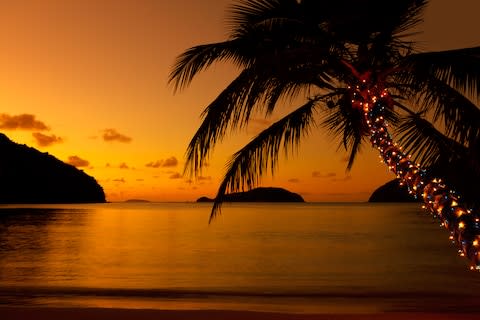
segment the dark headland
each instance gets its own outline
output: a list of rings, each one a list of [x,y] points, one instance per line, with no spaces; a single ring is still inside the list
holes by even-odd
[[[0,203],[101,203],[106,202],[103,189],[94,178],[73,166],[65,163],[51,155],[39,151],[34,148],[12,142],[8,137],[0,133]]]
[[[247,191],[243,192],[231,193],[224,196],[224,202],[305,202],[303,198],[298,194],[289,191],[282,188],[270,187],[260,187]],[[215,200],[207,197],[202,197],[198,199],[197,198],[197,202],[212,202]]]
[[[429,169],[429,175],[427,179],[440,178],[448,184],[463,200],[466,205],[474,210],[480,210],[480,197],[478,196],[480,175],[480,165],[477,158],[472,157],[458,160],[454,162],[439,163]],[[398,179],[394,179],[376,189],[369,198],[368,202],[421,202],[422,199],[415,200],[409,193],[405,186],[400,186]]]
[[[400,186],[399,179],[395,179],[386,183],[375,190],[372,194],[368,200],[368,202],[418,202],[418,200],[415,200],[408,192],[407,188],[404,186]]]

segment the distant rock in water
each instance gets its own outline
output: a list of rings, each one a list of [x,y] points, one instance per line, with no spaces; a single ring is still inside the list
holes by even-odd
[[[398,178],[388,182],[377,189],[373,192],[368,201],[369,202],[418,202],[408,192],[406,186],[400,186]]]
[[[71,165],[64,163],[53,156],[30,147],[12,142],[8,137],[0,133],[0,203],[102,203],[106,201],[104,191],[94,178]]]
[[[203,196],[199,198],[195,201],[198,202],[213,202],[214,200],[205,196]]]
[[[305,202],[303,198],[298,194],[291,192],[281,188],[267,187],[260,187],[244,192],[233,193],[225,195],[224,202]],[[198,199],[197,198],[197,202],[212,202],[215,200],[210,198],[202,197]]]
[[[149,200],[139,199],[129,199],[124,202],[133,203],[147,203],[151,202]]]

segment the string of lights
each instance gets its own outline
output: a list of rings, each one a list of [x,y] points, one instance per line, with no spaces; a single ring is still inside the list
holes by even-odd
[[[383,115],[385,108],[392,108],[393,102],[388,92],[382,85],[380,80],[372,81],[371,72],[360,75],[356,73],[360,83],[353,87],[349,87],[352,100],[352,107],[357,108],[364,111],[364,119],[369,132],[372,145],[379,150],[381,159],[396,176],[400,180],[400,184],[406,186],[413,197],[423,199],[424,203],[423,208],[430,212],[433,216],[441,221],[441,226],[445,227],[450,233],[449,239],[456,245],[459,255],[468,259],[470,263],[470,269],[480,271],[480,217],[479,213],[466,208],[462,203],[460,196],[453,190],[449,189],[441,179],[429,179],[425,169],[411,161],[411,156],[405,154],[393,140],[388,131],[388,124]]]

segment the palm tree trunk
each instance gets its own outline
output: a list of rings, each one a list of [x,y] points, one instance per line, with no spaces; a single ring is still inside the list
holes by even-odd
[[[422,198],[424,202],[424,208],[441,220],[441,224],[450,231],[450,238],[457,247],[460,255],[466,257],[470,263],[470,269],[480,271],[480,214],[468,209],[463,205],[459,195],[449,188],[439,179],[429,179],[424,169],[410,160],[410,156],[403,153],[401,149],[393,140],[388,131],[388,125],[383,116],[384,109],[393,107],[393,101],[389,96],[388,91],[383,88],[381,79],[374,80],[370,72],[360,75],[356,73],[359,80],[358,85],[350,88],[353,107],[360,108],[364,111],[365,130],[369,133],[372,145],[378,149],[383,160],[392,172],[396,174],[402,184],[407,186],[410,194],[416,198]]]

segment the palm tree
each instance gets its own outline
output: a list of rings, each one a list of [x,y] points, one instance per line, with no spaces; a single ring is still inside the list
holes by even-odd
[[[409,0],[390,2],[387,7],[382,0],[238,0],[230,9],[230,35],[227,41],[196,46],[187,50],[178,57],[169,78],[176,91],[186,87],[198,73],[218,61],[232,61],[241,72],[206,108],[203,114],[203,122],[187,147],[185,172],[196,176],[205,164],[212,149],[230,130],[246,128],[254,113],[272,114],[279,102],[291,97],[303,98],[304,103],[263,131],[232,156],[214,202],[210,220],[218,214],[225,194],[252,188],[258,185],[262,175],[275,170],[281,150],[290,151],[318,124],[335,134],[349,153],[347,169],[351,168],[361,144],[369,140],[379,151],[385,162],[415,197],[423,198],[426,206],[450,230],[452,240],[459,246],[460,254],[470,258],[472,269],[480,269],[479,255],[480,227],[478,212],[467,208],[458,195],[437,178],[431,176],[425,169],[439,162],[453,163],[468,154],[477,168],[480,136],[480,110],[477,106],[480,77],[480,47],[437,52],[418,52],[409,37],[420,22],[428,0]],[[395,143],[392,132],[405,147],[406,153]],[[423,163],[422,167],[412,160]],[[394,129],[391,133],[387,125]]]

